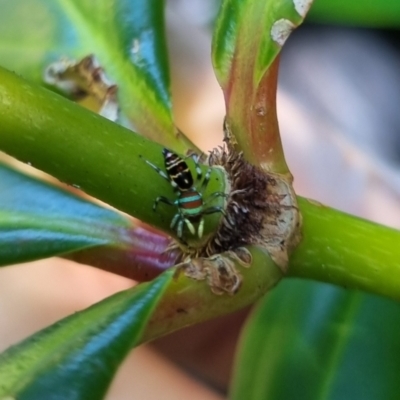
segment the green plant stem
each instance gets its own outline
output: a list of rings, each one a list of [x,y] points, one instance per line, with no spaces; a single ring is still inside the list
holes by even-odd
[[[20,160],[52,175],[61,181],[74,186],[99,199],[172,235],[176,233],[170,229],[171,220],[177,211],[176,207],[160,204],[156,212],[152,208],[155,199],[160,195],[175,200],[176,194],[169,183],[144,161],[149,160],[163,169],[164,165],[161,146],[135,133],[93,113],[66,99],[35,84],[30,83],[0,67],[0,149]],[[217,191],[224,191],[225,187],[224,172],[216,168],[207,187],[205,195]],[[218,224],[221,214],[214,214],[206,217],[204,237],[213,232]],[[208,169],[204,165],[203,174]]]
[[[400,300],[400,232],[396,230],[355,217],[330,208],[310,200],[299,198],[299,204],[303,219],[303,239],[290,258],[289,275],[331,283],[347,288],[362,290],[386,296],[393,299]]]
[[[154,199],[161,194],[173,199],[176,195],[169,184],[144,162],[146,158],[163,169],[162,147],[67,100],[45,89],[25,81],[9,71],[0,68],[0,149],[21,160],[27,162],[65,182],[79,186],[87,193],[96,197],[171,234],[170,223],[177,208],[160,205],[156,213],[152,209]],[[380,294],[396,299],[400,299],[400,232],[348,215],[300,198],[300,208],[304,218],[303,240],[293,254],[290,261],[290,275],[313,279]],[[208,193],[224,190],[224,175],[222,170],[216,169],[207,188]],[[206,216],[205,235],[211,234],[217,227],[220,215]]]
[[[174,278],[164,292],[163,296],[143,334],[140,342],[145,342],[167,334],[179,329],[239,310],[255,302],[277,284],[282,277],[282,272],[273,262],[266,251],[255,246],[246,246],[247,250],[251,253],[252,261],[250,266],[244,268],[239,262],[234,262],[235,268],[241,275],[243,279],[242,284],[238,292],[232,295],[228,294],[217,295],[212,292],[209,285],[206,281],[198,281],[188,277],[182,272],[176,273]]]

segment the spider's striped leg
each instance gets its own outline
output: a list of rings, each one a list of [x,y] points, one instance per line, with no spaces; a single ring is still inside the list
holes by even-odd
[[[171,222],[170,227],[171,229],[175,229],[176,226],[176,229],[177,235],[180,240],[185,243],[182,239],[183,233],[183,228],[185,219],[182,214],[178,212],[178,213],[175,214]]]
[[[219,212],[223,214],[225,216],[227,215],[226,212],[223,207],[217,206],[215,207],[210,207],[206,209],[201,213],[204,215],[211,214]]]
[[[176,213],[171,221],[170,228],[174,230],[176,227],[176,230],[179,241],[185,245],[188,245],[186,241],[182,238],[183,230],[183,223],[184,221],[182,216],[180,213]]]
[[[201,239],[203,235],[204,227],[204,219],[202,216],[198,226],[198,237]]]
[[[195,235],[196,231],[195,232],[195,228],[189,219],[185,218],[183,218],[183,220],[186,224],[188,228],[192,235]]]
[[[223,214],[227,221],[229,225],[231,225],[233,228],[235,225],[235,223],[229,215],[229,214],[226,213],[225,209],[219,206],[215,206],[217,207],[210,207],[204,210],[202,214],[204,215],[209,214],[211,214],[219,212]]]
[[[213,169],[209,168],[206,173],[203,181],[200,188],[200,192],[203,192],[206,188],[209,182],[212,171],[212,170]]]
[[[184,220],[181,214],[180,213],[176,213],[171,221],[170,228],[174,230],[176,226],[176,230],[178,238],[182,243],[186,244],[186,242],[182,239],[183,231],[183,224]]]
[[[158,196],[154,202],[153,207],[153,211],[155,211],[157,207],[159,202],[160,202],[164,203],[168,205],[174,206],[176,205],[176,201],[173,201],[163,196]]]
[[[218,197],[228,197],[228,195],[226,193],[222,192],[214,192],[204,201],[203,205],[205,205],[213,200]]]
[[[173,229],[174,229],[179,220],[180,216],[181,217],[180,213],[176,213],[173,218],[170,224],[170,228]]]
[[[184,220],[180,214],[178,214],[179,218],[177,220],[179,221],[177,227],[177,235],[180,240],[182,240],[183,232],[183,228]]]
[[[199,160],[201,156],[198,155],[194,153],[186,157],[186,158],[191,157],[195,165],[195,168],[197,176],[197,180],[200,180],[202,176],[202,171],[199,165]]]
[[[171,183],[171,181],[168,175],[158,167],[149,161],[145,159],[143,160],[151,167],[160,175],[169,182]]]

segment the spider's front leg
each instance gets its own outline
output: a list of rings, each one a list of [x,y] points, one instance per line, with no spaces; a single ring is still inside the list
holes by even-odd
[[[200,188],[200,192],[204,193],[204,192],[208,185],[212,173],[212,169],[210,168],[209,168],[206,173],[203,181]],[[211,194],[204,203],[204,205],[208,203],[212,200],[217,197],[228,197],[228,194],[227,194],[223,192],[215,192]]]
[[[188,218],[184,218],[183,220],[188,228],[192,235],[195,235],[196,231],[195,228],[191,222]]]
[[[178,212],[173,218],[171,222],[170,228],[174,230],[176,225],[176,230],[178,238],[182,241],[184,224],[187,224],[186,225],[193,236],[195,233],[195,229],[193,225],[190,221],[190,220],[184,217],[184,215]]]
[[[214,206],[216,207],[210,207],[206,209],[202,212],[203,215],[212,214],[219,212],[223,214],[225,216],[227,216],[226,212],[224,208],[219,206]]]
[[[228,197],[228,195],[226,193],[222,192],[214,192],[204,201],[203,205],[206,205],[216,198],[219,197]]]
[[[183,226],[185,219],[181,213],[179,212],[175,214],[171,222],[170,227],[173,231],[174,230],[176,226],[176,230],[178,238],[178,239],[182,241],[183,231]]]
[[[186,242],[182,239],[183,229],[184,217],[180,214],[182,213],[178,212],[174,216],[170,224],[170,227],[173,231],[176,228],[177,235],[179,240],[184,244],[186,244]],[[153,210],[155,211],[159,202],[172,206],[177,206],[176,201],[177,200],[173,201],[163,196],[158,196],[160,197],[157,197],[153,205]]]
[[[158,196],[160,197],[157,197],[153,204],[153,211],[156,211],[156,209],[158,205],[159,202],[161,202],[168,205],[172,206],[176,206],[176,201],[173,201],[163,196]],[[174,219],[176,217],[175,215]],[[171,224],[172,226],[172,223]]]
[[[199,164],[199,159],[202,157],[194,153],[186,156],[185,159],[190,158],[192,159],[195,165],[196,175],[197,175],[196,178],[198,181],[201,179],[202,175],[202,171]]]
[[[203,235],[204,227],[204,219],[205,218],[201,217],[198,227],[198,235],[199,239],[201,239]]]
[[[209,182],[211,176],[212,170],[213,169],[209,168],[206,173],[203,181],[200,188],[200,192],[204,192]]]
[[[141,156],[139,157],[141,158],[151,167],[160,175],[169,182],[170,182],[170,179],[168,175],[158,167],[149,161],[145,159]]]

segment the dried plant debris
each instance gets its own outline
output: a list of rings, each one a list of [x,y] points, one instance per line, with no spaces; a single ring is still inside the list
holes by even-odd
[[[184,249],[183,259],[188,259],[196,257],[212,257],[216,254],[236,249],[245,245],[254,244],[265,248],[277,265],[281,268],[283,272],[287,272],[288,258],[290,253],[300,240],[301,236],[300,230],[301,218],[297,205],[296,197],[291,184],[291,178],[265,171],[247,162],[241,152],[237,152],[234,148],[234,139],[226,126],[225,133],[225,145],[213,150],[209,156],[209,165],[213,167],[220,167],[225,170],[229,183],[230,188],[225,211],[226,215],[222,217],[220,225],[215,235],[203,247],[196,249]]]
[[[196,280],[206,280],[211,289],[214,294],[221,295],[226,293],[233,296],[239,289],[242,283],[242,276],[235,266],[235,263],[246,268],[250,266],[252,261],[251,253],[246,248],[238,248],[236,250],[214,255],[210,257],[201,257],[187,260],[187,261],[178,265],[176,275],[178,275],[183,272],[186,276]]]
[[[108,79],[99,63],[93,55],[89,55],[79,61],[71,60],[64,58],[49,65],[46,69],[44,75],[44,81],[48,84],[60,90],[65,94],[69,96],[80,104],[110,120],[117,121],[119,112],[119,107],[117,99],[117,86]]]

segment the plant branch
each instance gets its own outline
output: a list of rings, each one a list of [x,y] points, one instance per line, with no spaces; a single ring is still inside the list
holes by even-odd
[[[7,70],[0,68],[0,149],[24,162],[28,163],[56,177],[61,181],[79,188],[89,194],[174,236],[175,232],[171,231],[170,224],[177,207],[160,206],[155,213],[152,208],[155,199],[161,195],[175,200],[176,196],[170,184],[145,163],[146,159],[163,169],[164,163],[161,146],[97,115],[48,90],[24,80]],[[222,169],[215,169],[205,192],[205,196],[211,193],[225,190],[225,179]],[[205,217],[204,239],[216,229],[221,215],[216,214]],[[207,166],[202,166],[204,176]],[[193,242],[199,239],[193,238]]]
[[[156,213],[152,210],[154,199],[161,194],[171,198],[176,196],[168,182],[163,179],[139,157],[141,155],[163,169],[163,161],[160,146],[69,101],[47,90],[25,81],[4,69],[0,69],[0,149],[53,175],[62,181],[79,186],[86,192],[172,235],[169,225],[176,211],[176,207],[159,207]],[[304,217],[303,240],[293,254],[290,261],[290,275],[313,279],[381,294],[396,299],[400,299],[400,232],[350,216],[306,200],[300,200],[300,209]],[[222,169],[217,169],[212,175],[207,192],[223,191],[225,182]],[[217,228],[220,216],[215,214],[206,217],[205,235],[212,234]]]
[[[202,322],[213,318],[231,313],[255,302],[277,284],[282,277],[281,271],[273,262],[266,251],[254,246],[246,246],[252,257],[251,266],[245,267],[238,262],[234,262],[235,267],[243,279],[242,285],[237,293],[232,295],[227,294],[217,295],[212,292],[209,285],[206,281],[198,281],[186,276],[183,270],[175,274],[175,277],[165,291],[161,300],[143,334],[141,342],[149,341],[187,326]]]
[[[355,217],[330,208],[310,200],[299,198],[299,204],[303,219],[303,239],[290,258],[289,275],[331,283],[351,289],[356,289],[383,295],[400,301],[400,232],[396,230]]]

